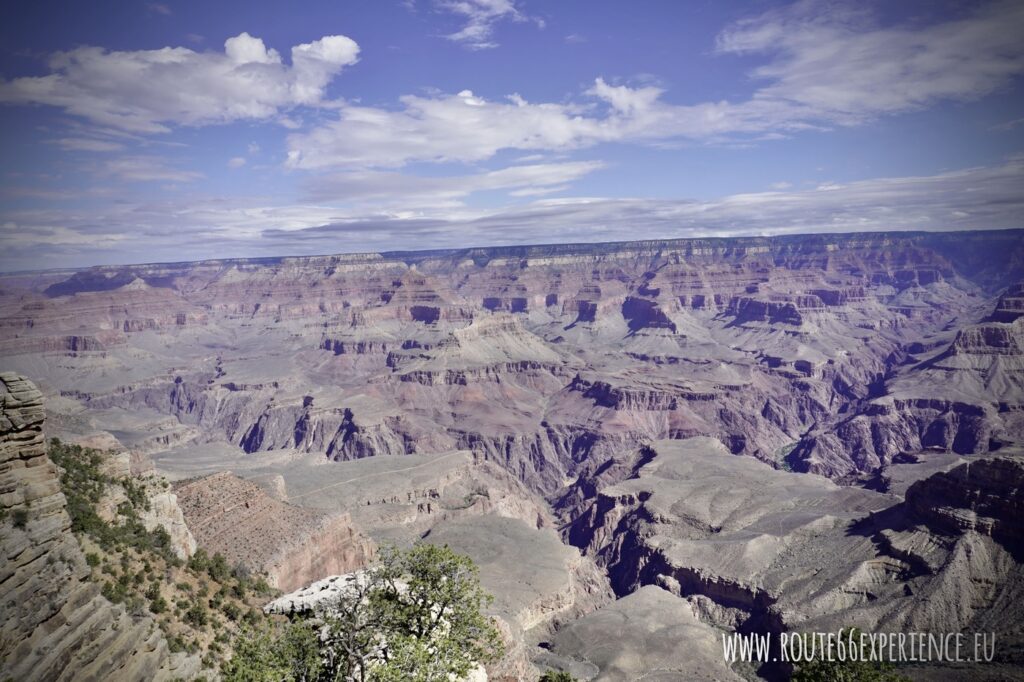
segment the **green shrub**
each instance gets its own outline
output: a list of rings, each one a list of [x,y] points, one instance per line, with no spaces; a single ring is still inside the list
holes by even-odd
[[[264,576],[260,575],[256,580],[253,586],[253,590],[260,596],[266,596],[274,592],[274,590],[267,582]]]
[[[231,574],[231,570],[225,557],[218,552],[211,558],[207,567],[208,575],[213,579],[219,582],[226,582]]]
[[[184,621],[189,624],[197,628],[201,628],[206,626],[208,622],[208,617],[206,608],[200,602],[194,602],[191,606],[184,614]]]
[[[190,569],[198,573],[202,573],[206,572],[209,562],[209,558],[205,549],[199,548],[188,561],[187,566]]]
[[[577,679],[567,672],[563,671],[556,671],[548,670],[540,678],[540,682],[577,682]]]
[[[158,594],[155,598],[151,598],[149,605],[149,610],[156,615],[164,612],[168,609],[168,601]]]
[[[241,609],[236,603],[228,601],[224,603],[221,609],[225,616],[231,621],[238,621],[241,616]]]
[[[12,521],[15,528],[22,529],[26,527],[28,519],[28,510],[23,508],[17,508],[12,515]]]
[[[116,603],[120,603],[125,601],[128,595],[127,587],[124,584],[106,581],[101,589],[102,595],[112,602]]]

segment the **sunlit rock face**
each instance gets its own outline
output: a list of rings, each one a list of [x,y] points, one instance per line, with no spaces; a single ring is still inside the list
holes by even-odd
[[[293,590],[323,577],[355,570],[367,564],[374,554],[374,544],[353,526],[348,516],[303,508],[275,499],[256,484],[224,472],[182,483],[175,488],[187,525],[195,531],[198,544],[211,554],[220,552],[232,566],[241,564],[253,573],[265,575],[271,586],[284,591]]]

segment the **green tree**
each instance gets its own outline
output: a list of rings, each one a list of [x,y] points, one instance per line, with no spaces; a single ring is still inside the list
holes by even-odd
[[[469,557],[457,554],[447,547],[421,543],[405,552],[392,548],[382,548],[379,566],[369,573],[369,608],[372,619],[378,623],[382,634],[376,665],[371,666],[372,680],[429,682],[463,677],[477,664],[499,658],[503,648],[500,636],[491,619],[482,612],[493,600],[479,585],[478,569]]]
[[[277,638],[265,630],[247,629],[235,645],[235,656],[224,668],[225,680],[356,680],[360,682],[446,682],[466,676],[477,664],[491,661],[503,655],[503,645],[496,627],[484,611],[492,598],[480,586],[477,568],[470,559],[444,547],[420,543],[407,551],[383,548],[378,565],[351,580],[348,588],[320,606],[315,614],[295,621]],[[314,649],[319,669],[312,663]]]
[[[245,628],[234,644],[235,651],[233,657],[222,666],[223,682],[308,682],[337,678],[324,677],[317,632],[313,624],[300,620],[284,626],[283,631],[275,632],[268,627],[256,628]]]

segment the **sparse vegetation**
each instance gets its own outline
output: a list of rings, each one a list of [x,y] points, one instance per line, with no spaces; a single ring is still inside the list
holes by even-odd
[[[545,672],[544,672],[540,678],[540,682],[577,682],[577,679],[567,672],[563,671],[556,671],[550,670]]]
[[[380,556],[380,563],[365,574],[365,580],[353,582],[350,589],[323,604],[313,616],[296,620],[274,631],[263,628],[245,629],[236,647],[236,654],[223,668],[224,679],[230,682],[246,680],[351,680],[439,682],[462,678],[477,664],[500,658],[504,647],[492,620],[482,612],[491,599],[480,587],[476,567],[469,558],[442,547],[420,543],[407,552],[385,547]]]
[[[891,663],[862,660],[866,657],[859,646],[860,630],[853,629],[848,640],[856,650],[856,653],[849,653],[841,660],[830,661],[820,658],[808,663],[801,664],[795,670],[791,678],[792,682],[909,682],[909,678],[898,673],[895,666]],[[845,641],[849,630],[844,630],[842,636]]]
[[[87,563],[105,598],[124,605],[130,615],[153,617],[163,631],[171,651],[199,654],[208,670],[220,668],[225,681],[358,680],[431,682],[461,678],[476,665],[501,656],[502,645],[497,629],[483,610],[491,598],[480,587],[476,568],[470,560],[447,549],[423,543],[406,552],[386,548],[356,594],[341,595],[315,615],[290,621],[266,616],[259,607],[273,591],[263,575],[253,575],[245,565],[231,566],[224,556],[199,550],[184,564],[174,554],[170,535],[161,526],[147,530],[141,516],[149,507],[149,489],[164,490],[162,481],[115,478],[104,473],[104,453],[52,440],[49,454],[59,467],[73,529],[85,549]],[[102,502],[121,498],[111,519],[99,513]],[[27,510],[14,511],[14,525],[27,523]]]
[[[62,443],[54,438],[49,445],[50,456],[58,465],[74,531],[85,549],[86,562],[91,570],[92,578],[101,584],[101,593],[112,602],[123,604],[132,616],[152,616],[163,631],[172,652],[188,652],[200,655],[207,669],[216,670],[232,652],[232,643],[245,621],[249,627],[273,627],[250,595],[269,596],[273,591],[262,576],[254,576],[242,568],[230,570],[226,559],[218,553],[211,557],[201,549],[186,565],[174,554],[170,535],[160,526],[147,531],[140,515],[150,508],[150,490],[163,491],[168,486],[164,480],[115,478],[103,473],[105,454],[92,449]],[[124,496],[111,520],[106,520],[98,511],[104,501],[120,497]]]
[[[147,530],[138,513],[149,509],[149,502],[144,485],[126,478],[115,481],[102,471],[103,454],[93,449],[63,443],[57,439],[51,439],[49,449],[50,458],[61,468],[62,489],[67,500],[67,509],[72,521],[72,532],[89,535],[104,549],[128,548],[141,552],[154,552],[173,565],[179,561],[170,548],[171,538],[163,527]],[[127,498],[117,506],[117,519],[111,521],[103,520],[96,508],[110,485],[119,485]]]

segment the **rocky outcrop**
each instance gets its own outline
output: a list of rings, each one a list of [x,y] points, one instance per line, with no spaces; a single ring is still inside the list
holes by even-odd
[[[884,385],[889,395],[859,402],[850,415],[837,422],[808,430],[790,456],[795,468],[837,478],[849,477],[880,470],[900,454],[931,448],[965,454],[979,454],[997,450],[1020,439],[1024,409],[1024,323],[1018,321],[1011,323],[989,322],[959,328],[950,342],[928,358],[925,346],[907,348],[911,355]],[[927,356],[914,363],[916,354]]]
[[[175,494],[168,489],[166,481],[153,475],[148,466],[141,472],[134,471],[132,453],[117,449],[108,449],[103,455],[102,465],[103,473],[110,478],[102,498],[97,505],[97,511],[104,520],[110,522],[116,520],[118,507],[128,499],[122,483],[129,479],[144,490],[148,504],[138,510],[139,517],[148,531],[161,527],[167,532],[170,539],[170,547],[177,557],[184,560],[190,558],[196,550],[197,544],[186,523]],[[80,439],[79,444],[90,448],[90,439]],[[99,438],[96,446],[110,445]],[[115,440],[114,447],[118,447]]]
[[[0,567],[0,601],[3,611],[0,674],[19,680],[122,680],[191,678],[198,670],[198,661],[170,655],[165,639],[151,618],[129,615],[122,606],[113,604],[100,595],[99,585],[88,580],[89,571],[80,548],[72,533],[57,470],[46,454],[42,431],[44,413],[41,395],[28,380],[10,373],[0,374],[2,415],[0,419],[0,507],[3,511],[2,532],[3,563]]]
[[[243,564],[253,571],[266,574],[271,585],[287,592],[327,576],[350,572],[364,566],[374,554],[374,544],[354,527],[348,516],[298,507],[273,498],[257,485],[225,472],[178,484],[175,489],[187,523],[193,530],[198,545],[210,554],[222,553],[231,565]]]
[[[735,297],[730,303],[726,313],[734,318],[734,323],[740,325],[751,322],[764,322],[797,326],[803,324],[803,318],[795,303],[788,301],[767,301],[746,297]]]
[[[1015,321],[1024,315],[1024,282],[1020,282],[1012,285],[1000,296],[993,312],[986,321],[1009,323]]]
[[[917,517],[939,529],[959,533],[970,531],[989,536],[1014,548],[1024,548],[1024,527],[1018,522],[1024,512],[1024,459],[1017,457],[996,456],[966,463],[946,472],[940,472],[910,486],[906,493],[906,505]]]
[[[656,443],[650,460],[630,479],[601,490],[589,508],[567,529],[566,538],[607,569],[617,594],[635,594],[641,586],[655,585],[685,600],[701,621],[726,630],[766,632],[830,630],[855,625],[864,629],[938,632],[995,631],[1004,643],[1004,660],[1019,666],[1021,598],[1024,594],[1024,566],[1020,564],[1019,495],[1022,468],[1019,456],[987,458],[928,476],[910,486],[905,503],[897,496],[837,486],[820,477],[772,470],[747,458],[734,458],[719,444],[706,439]],[[768,676],[783,676],[786,670],[765,670]]]
[[[932,448],[964,454],[985,453],[999,441],[995,439],[994,426],[998,421],[994,409],[968,403],[932,398],[911,399],[881,399],[864,408],[862,412],[826,430],[816,430],[806,435],[792,452],[790,458],[799,470],[839,479],[860,473],[875,472],[887,466],[900,454]]]

